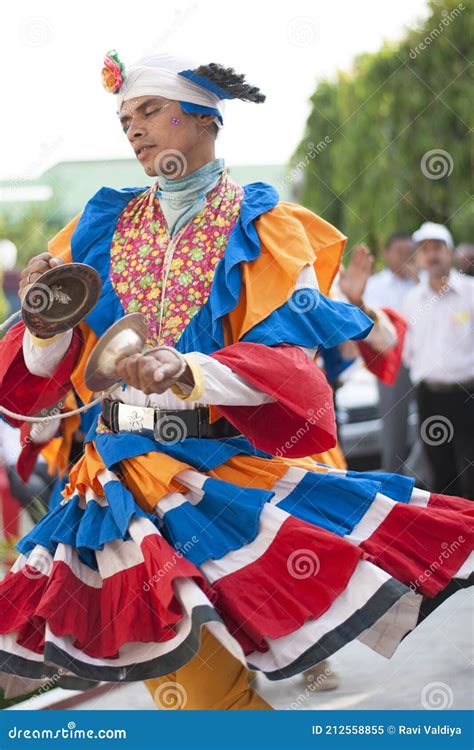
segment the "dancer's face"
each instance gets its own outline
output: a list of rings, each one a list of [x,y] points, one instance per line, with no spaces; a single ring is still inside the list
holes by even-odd
[[[209,138],[215,138],[213,120],[212,116],[197,114],[190,115],[184,112],[178,102],[155,96],[143,96],[123,102],[119,115],[122,127],[139,161],[148,176],[162,175],[171,179],[182,177],[195,169],[194,163],[200,151],[209,147]]]

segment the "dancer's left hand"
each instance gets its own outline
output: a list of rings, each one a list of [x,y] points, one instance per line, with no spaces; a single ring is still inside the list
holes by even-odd
[[[192,388],[194,387],[194,379],[188,364],[182,375],[178,376],[181,366],[180,357],[169,350],[150,351],[146,354],[134,354],[120,359],[116,366],[116,373],[124,383],[140,390],[148,395],[154,393],[162,393],[177,383],[188,385]]]

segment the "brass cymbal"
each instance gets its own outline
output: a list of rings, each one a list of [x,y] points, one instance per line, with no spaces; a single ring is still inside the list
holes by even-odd
[[[140,313],[132,313],[125,316],[112,325],[99,340],[91,353],[86,366],[85,375],[85,381],[87,386],[91,391],[96,392],[105,390],[121,380],[115,375],[115,365],[119,358],[143,351],[148,335],[148,324],[145,317]]]
[[[99,274],[92,266],[82,263],[65,263],[48,270],[29,288],[22,302],[22,316],[26,326],[34,335],[42,337],[50,337],[71,329],[87,316],[97,303],[100,297],[102,286]]]

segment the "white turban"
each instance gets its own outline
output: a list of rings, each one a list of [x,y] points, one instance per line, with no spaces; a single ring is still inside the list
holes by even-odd
[[[223,120],[223,101],[216,93],[193,82],[179,73],[189,70],[193,70],[199,65],[185,58],[176,58],[166,55],[155,55],[140,60],[126,69],[124,83],[116,95],[119,111],[124,101],[143,96],[158,96],[173,100],[179,101],[185,111],[203,111],[199,108],[207,108],[215,112],[217,125],[221,125]],[[186,104],[198,106],[186,108]]]

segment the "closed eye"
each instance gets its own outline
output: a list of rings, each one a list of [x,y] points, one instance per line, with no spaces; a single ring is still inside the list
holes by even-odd
[[[155,109],[145,113],[145,116],[148,117],[153,115],[159,112],[165,107],[168,105],[164,104],[156,108]]]
[[[147,118],[155,115],[165,108],[171,104],[168,102],[144,113],[145,118]],[[125,117],[120,120],[122,128],[125,134],[129,130],[131,122],[130,117]],[[138,111],[142,108],[138,108],[137,111]]]

